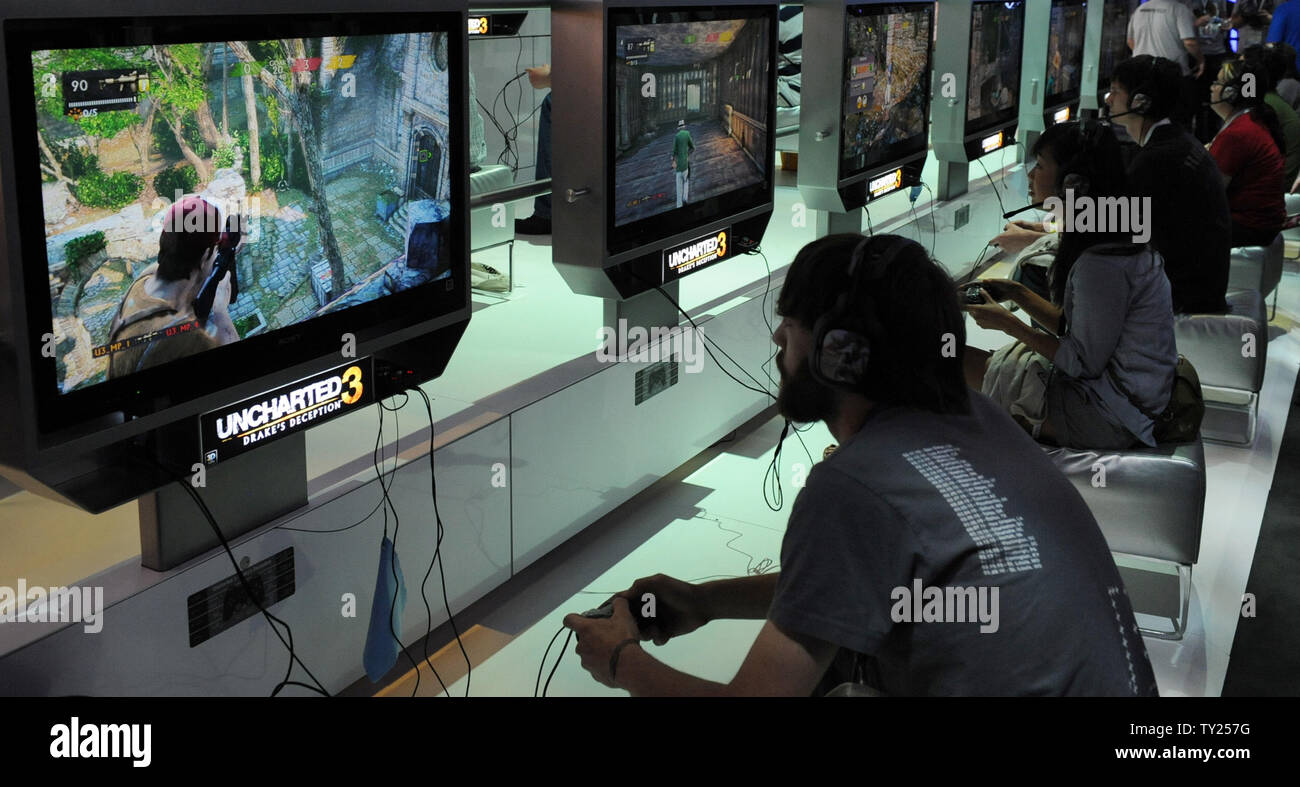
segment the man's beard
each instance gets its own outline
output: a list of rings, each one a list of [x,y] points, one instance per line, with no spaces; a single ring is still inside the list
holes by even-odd
[[[835,390],[815,380],[806,364],[800,364],[793,374],[786,374],[782,362],[784,357],[783,353],[778,356],[777,365],[781,375],[781,385],[777,399],[778,410],[782,416],[795,423],[810,423],[818,421],[829,421],[834,418],[836,401]]]

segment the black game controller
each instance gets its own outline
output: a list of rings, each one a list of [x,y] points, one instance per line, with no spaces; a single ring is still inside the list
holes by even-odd
[[[966,304],[984,304],[983,292],[984,292],[982,285],[978,283],[973,283],[966,286],[964,293],[964,300]]]
[[[588,618],[609,618],[613,616],[614,612],[614,607],[612,599],[601,606],[582,613],[582,616]],[[630,610],[637,623],[640,630],[644,631],[655,622],[653,618],[642,617],[638,607],[630,607]]]

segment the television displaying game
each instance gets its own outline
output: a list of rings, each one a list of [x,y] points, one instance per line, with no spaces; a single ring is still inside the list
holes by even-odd
[[[1104,0],[1103,17],[1100,48],[1097,73],[1098,77],[1098,93],[1103,96],[1109,91],[1116,65],[1132,55],[1127,43],[1127,30],[1132,10],[1138,4],[1133,0]]]
[[[1016,119],[1020,86],[1024,23],[1024,2],[985,1],[981,0],[972,4],[966,116],[965,129],[968,137]]]
[[[845,37],[846,41],[843,79],[840,178],[847,178],[883,163],[901,159],[927,149],[930,93],[930,50],[934,10],[934,3],[899,3],[895,4],[850,6],[846,11]]]
[[[1044,107],[1050,110],[1078,100],[1082,73],[1084,40],[1086,25],[1086,0],[1052,0],[1048,40],[1047,64]]]
[[[455,65],[449,61],[447,32],[228,40],[186,40],[31,51],[26,71],[35,123],[27,129],[32,168],[39,166],[49,304],[58,391],[66,395],[228,345],[277,332],[413,290],[451,291],[453,278],[449,91]]]
[[[764,200],[771,167],[773,29],[770,8],[722,7],[703,13],[713,18],[699,19],[700,12],[610,9],[611,84],[612,226],[630,238],[642,233],[678,229],[698,221],[729,213],[733,207]]]

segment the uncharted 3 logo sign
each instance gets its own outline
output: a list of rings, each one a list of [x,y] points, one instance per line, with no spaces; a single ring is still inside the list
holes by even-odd
[[[362,403],[368,403],[372,396],[367,384],[369,377],[369,358],[362,362],[340,367],[242,401],[230,407],[204,414],[201,419],[204,445],[204,463],[211,464],[241,453],[259,443],[287,435],[340,415]]]
[[[695,239],[679,247],[664,251],[664,261],[667,273],[680,275],[694,269],[725,258],[728,252],[728,229]]]

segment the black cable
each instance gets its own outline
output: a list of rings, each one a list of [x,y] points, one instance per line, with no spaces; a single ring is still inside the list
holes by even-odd
[[[176,476],[176,482],[194,501],[206,519],[227,555],[246,595],[258,608],[268,621],[268,625],[289,652],[290,661],[285,679],[273,688],[271,696],[276,696],[283,687],[289,685],[301,685],[324,696],[331,696],[321,683],[295,652],[291,627],[284,621],[270,613],[254,592],[251,585],[235,557],[227,539],[221,531],[211,511],[198,493],[187,480],[187,474],[177,473],[163,465],[151,455],[146,454],[147,458],[166,474]],[[298,663],[316,685],[310,686],[293,682],[288,680],[294,662]],[[288,637],[287,641],[276,626],[276,622],[283,626]]]
[[[428,395],[421,387],[412,387],[424,401],[429,421],[430,435],[429,459],[430,463],[431,492],[437,532],[435,552],[421,585],[421,594],[424,599],[430,627],[425,640],[425,660],[429,660],[427,649],[428,638],[431,634],[431,612],[429,611],[425,587],[435,562],[438,564],[444,604],[452,630],[467,667],[465,697],[469,697],[472,678],[472,665],[464,646],[450,606],[445,577],[445,565],[441,550],[445,529],[441,519],[438,504],[436,480],[434,442],[435,432],[431,401]]]
[[[926,191],[930,193],[931,203],[931,210],[930,215],[932,231],[931,257],[934,257],[937,240],[937,224],[934,213],[935,212],[937,200],[933,191],[926,183],[922,182],[922,186]]]
[[[541,679],[542,673],[545,669],[546,661],[553,645],[558,638],[567,628],[562,626],[552,638],[545,651],[539,668],[535,685],[534,697],[538,697],[541,687]],[[561,651],[560,658],[563,656],[563,651]]]
[[[1005,214],[1006,212],[1000,192],[987,167],[980,157],[976,159],[976,160],[984,170],[997,199],[999,206],[999,210],[1000,214]]]
[[[866,216],[868,224],[868,235],[875,237],[874,228],[869,209],[870,208],[865,205],[863,209]]]
[[[542,697],[546,697],[549,690],[550,683],[564,655],[573,636],[574,630],[570,629],[560,650],[560,652],[551,671],[548,675],[547,679],[542,691]]]
[[[684,315],[692,327],[704,340],[704,348],[710,357],[724,374],[735,382],[748,390],[758,393],[773,399],[776,399],[769,391],[756,387],[751,387],[734,376],[720,363],[709,348],[709,343],[717,346],[707,335],[703,333],[690,315],[659,285],[651,285],[680,312]],[[719,351],[733,363],[744,374],[757,386],[761,384],[751,375],[737,362],[732,357],[719,347]]]
[[[390,565],[394,586],[388,618],[388,626],[391,635],[414,669],[416,678],[411,697],[417,696],[421,678],[418,664],[403,644],[393,622],[393,612],[396,608],[402,582],[397,572],[398,551],[397,546],[397,538],[400,527],[400,518],[389,494],[389,486],[384,486],[381,468],[377,462],[375,471],[380,479],[385,504],[384,513],[384,538],[387,539],[387,522],[388,512],[391,508],[394,521],[394,531],[392,541],[392,558]],[[384,410],[394,413],[396,434],[395,443],[393,476],[400,461],[400,422],[398,418],[398,412],[410,398],[406,397],[400,407],[387,407],[381,400],[378,404],[380,421],[379,432],[382,441]]]

